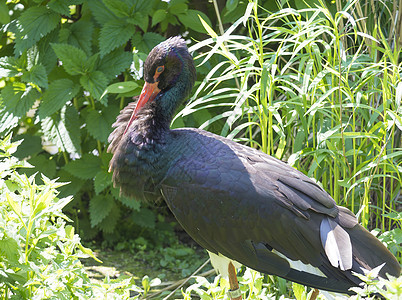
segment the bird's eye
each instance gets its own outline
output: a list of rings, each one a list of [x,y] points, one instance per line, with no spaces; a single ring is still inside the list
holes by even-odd
[[[164,66],[159,66],[156,70],[157,73],[162,73],[164,70]]]

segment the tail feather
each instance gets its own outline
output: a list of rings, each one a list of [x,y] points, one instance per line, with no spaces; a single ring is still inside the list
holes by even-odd
[[[401,272],[401,267],[396,259],[388,249],[375,237],[363,227],[358,224],[356,226],[350,229],[345,229],[348,233],[351,239],[353,250],[353,257],[360,269],[357,269],[355,263],[352,270],[362,274],[364,273],[362,269],[371,270],[385,263],[385,264],[379,273],[379,277],[386,278],[386,274],[389,274],[395,277],[399,277]]]

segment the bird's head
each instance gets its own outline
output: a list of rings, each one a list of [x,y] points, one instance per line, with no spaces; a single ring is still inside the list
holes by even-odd
[[[154,47],[147,57],[144,66],[144,77],[145,83],[135,109],[126,128],[125,133],[130,126],[132,121],[136,119],[138,114],[145,104],[156,101],[161,110],[167,110],[167,115],[171,115],[190,92],[195,82],[196,72],[193,60],[183,39],[179,37],[172,37]],[[168,93],[170,97],[163,97]]]

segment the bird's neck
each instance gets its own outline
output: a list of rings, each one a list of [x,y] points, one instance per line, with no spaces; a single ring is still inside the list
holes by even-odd
[[[182,74],[178,77],[176,82],[174,86],[166,91],[162,92],[160,97],[156,98],[155,103],[157,104],[155,116],[165,123],[169,127],[175,113],[179,107],[184,101],[190,93],[193,86],[192,80],[189,80],[189,72],[184,68]]]
[[[174,86],[166,91],[162,91],[160,95],[155,100],[144,107],[139,114],[137,118],[133,123],[134,131],[137,134],[143,135],[149,138],[153,139],[153,137],[157,138],[170,130],[170,124],[176,111],[180,105],[189,94],[191,91],[193,85],[186,75],[188,73],[186,72],[179,76]]]

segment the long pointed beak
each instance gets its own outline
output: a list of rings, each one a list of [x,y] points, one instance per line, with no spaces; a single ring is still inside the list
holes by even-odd
[[[152,83],[145,82],[140,96],[135,109],[134,110],[126,127],[123,135],[125,134],[132,123],[136,118],[139,110],[148,102],[154,100],[161,90],[158,87],[158,82],[154,81],[156,82]]]

